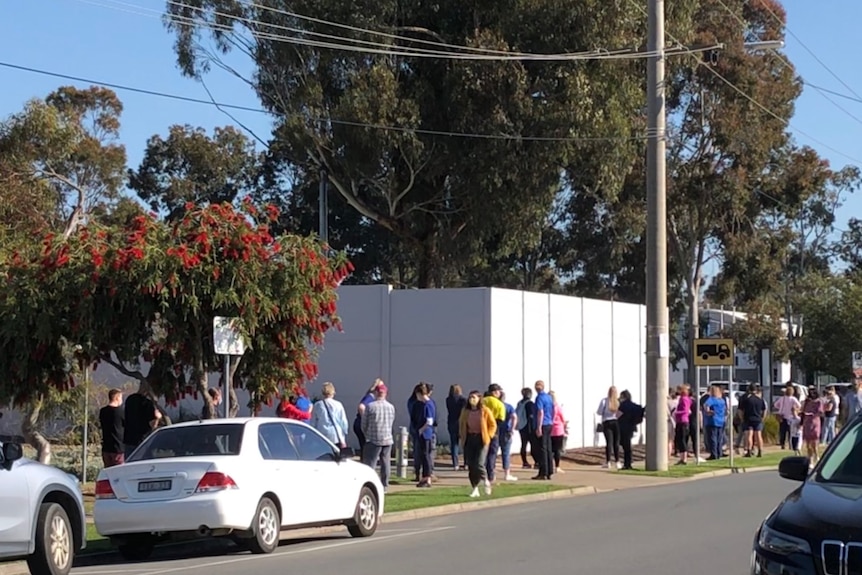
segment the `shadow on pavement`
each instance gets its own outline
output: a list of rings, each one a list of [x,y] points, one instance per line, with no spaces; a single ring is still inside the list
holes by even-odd
[[[115,551],[76,557],[74,564],[74,568],[102,566],[153,563],[238,555],[252,555],[249,551],[242,549],[228,539],[220,539],[198,540],[167,544],[156,547],[151,557],[140,561],[131,561],[124,559]],[[322,534],[317,537],[284,538],[279,545],[279,550],[307,543],[320,542],[352,538],[347,534]]]

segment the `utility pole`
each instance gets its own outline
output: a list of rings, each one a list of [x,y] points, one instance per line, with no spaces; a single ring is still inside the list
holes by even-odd
[[[324,243],[328,244],[328,174],[326,168],[321,167],[319,173],[319,236]]]
[[[651,471],[665,471],[668,467],[666,400],[669,388],[669,343],[667,297],[667,248],[666,163],[665,57],[664,0],[649,0],[648,13],[648,51],[652,54],[648,60],[647,89],[648,139],[647,162],[647,250],[646,305],[647,313],[646,380],[646,470]]]

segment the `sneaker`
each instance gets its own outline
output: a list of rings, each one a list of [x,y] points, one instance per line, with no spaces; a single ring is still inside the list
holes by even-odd
[[[621,470],[623,466],[621,462],[617,461],[616,463],[616,467],[619,471],[620,468]]]
[[[490,481],[486,480],[484,486],[484,491],[486,495],[491,495],[492,491],[492,489]]]
[[[505,478],[506,481],[517,481],[518,479],[517,477],[511,474],[507,474]]]
[[[470,494],[469,495],[470,498],[476,498],[480,497],[480,495],[478,487],[474,487]]]
[[[609,469],[610,467],[610,466],[609,462],[607,462],[602,465],[602,469]]]
[[[555,471],[555,473],[559,474],[563,474],[566,472],[563,469],[559,468],[558,467]]]

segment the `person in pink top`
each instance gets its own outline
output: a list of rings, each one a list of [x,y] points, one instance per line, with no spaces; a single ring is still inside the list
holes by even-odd
[[[565,473],[560,468],[561,459],[567,435],[567,423],[562,408],[552,390],[549,394],[554,403],[554,414],[551,432],[551,439],[554,465],[556,473]]]
[[[690,395],[690,387],[687,385],[681,385],[679,399],[676,408],[673,413],[675,424],[675,446],[680,458],[677,465],[686,465],[688,453],[688,442],[693,400]]]

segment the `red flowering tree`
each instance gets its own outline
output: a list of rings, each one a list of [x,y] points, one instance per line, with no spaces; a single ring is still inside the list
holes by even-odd
[[[336,309],[336,288],[353,268],[342,253],[331,253],[315,239],[292,235],[272,236],[269,226],[279,214],[272,206],[259,211],[245,201],[239,210],[226,203],[202,207],[188,204],[181,220],[168,224],[146,215],[131,217],[124,225],[105,228],[94,223],[66,241],[47,236],[39,256],[15,257],[5,266],[8,290],[0,296],[0,311],[5,319],[0,330],[0,399],[22,403],[35,394],[74,384],[69,376],[76,358],[82,362],[109,363],[127,375],[139,379],[154,394],[173,404],[186,394],[200,394],[208,403],[206,374],[220,370],[221,360],[213,352],[212,323],[215,316],[238,317],[248,342],[248,351],[235,369],[233,381],[249,390],[259,403],[270,401],[278,392],[316,377],[315,344],[322,343],[326,331],[339,325]]]

